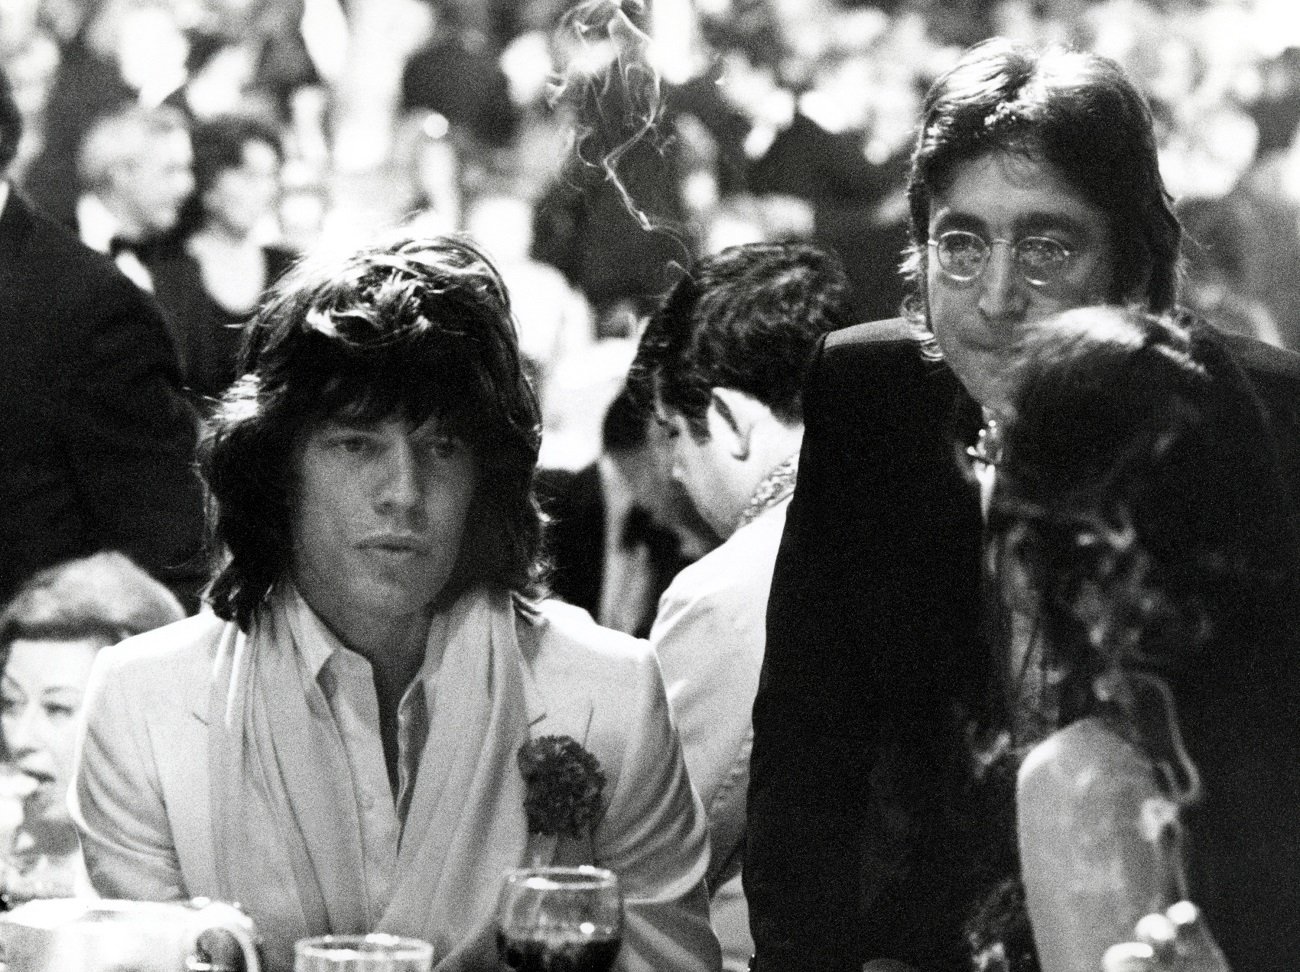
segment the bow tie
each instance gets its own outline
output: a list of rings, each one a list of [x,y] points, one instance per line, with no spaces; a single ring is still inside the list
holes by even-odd
[[[138,239],[133,239],[119,235],[114,235],[109,242],[109,254],[113,259],[123,252],[133,254],[143,262],[148,263],[151,259],[155,259],[168,250],[168,241],[165,236],[150,234]]]
[[[138,254],[141,248],[141,242],[118,235],[114,235],[109,242],[108,254],[115,259],[120,253],[129,252]]]
[[[641,544],[649,543],[653,539],[654,523],[649,513],[642,506],[635,505],[630,508],[624,521],[618,541],[619,547],[624,550],[629,550]]]

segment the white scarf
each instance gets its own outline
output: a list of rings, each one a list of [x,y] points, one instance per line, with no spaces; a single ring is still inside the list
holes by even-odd
[[[278,593],[258,613],[247,637],[234,632],[219,645],[210,704],[211,811],[219,894],[241,904],[259,926],[271,970],[291,969],[293,942],[309,935],[379,931],[417,936],[433,943],[439,969],[471,969],[492,954],[486,940],[502,872],[523,862],[528,835],[523,807],[524,785],[516,764],[516,749],[529,737],[522,662],[510,597],[478,589],[466,592],[448,610],[447,624],[433,627],[446,638],[430,725],[401,842],[392,898],[379,915],[368,900],[363,875],[360,816],[343,744],[319,684],[302,677],[294,649],[310,629],[310,622]],[[276,740],[307,741],[288,753],[277,748]]]

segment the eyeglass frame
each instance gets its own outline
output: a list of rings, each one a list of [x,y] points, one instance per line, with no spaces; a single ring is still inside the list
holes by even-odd
[[[1027,284],[1039,288],[1052,286],[1060,281],[1068,273],[1070,261],[1079,251],[1051,237],[1039,235],[1026,236],[1014,241],[997,237],[986,239],[978,233],[969,230],[953,229],[946,231],[927,241],[927,247],[936,248],[936,259],[942,272],[951,279],[959,283],[970,283],[981,278],[987,269],[994,245],[1001,243],[1011,248],[1014,263],[1020,276]],[[983,244],[983,252],[978,270],[969,276],[960,276],[949,270],[937,253],[941,240],[954,235],[960,235],[973,238]],[[1030,276],[1018,254],[1019,248],[1029,242],[1047,243],[1060,250],[1063,255],[1058,273],[1050,279],[1035,279]]]

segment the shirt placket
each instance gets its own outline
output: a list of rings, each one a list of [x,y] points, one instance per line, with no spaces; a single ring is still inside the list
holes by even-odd
[[[371,923],[376,923],[388,906],[395,883],[400,824],[385,765],[378,721],[378,702],[369,665],[360,657],[352,658],[336,653],[334,657],[346,659],[338,666],[342,671],[331,706],[342,731],[352,773],[352,782],[361,828],[362,851]]]
[[[423,681],[417,679],[405,692],[398,708],[398,789],[395,804],[399,829],[404,830],[419,767],[419,762],[428,736],[428,688]]]

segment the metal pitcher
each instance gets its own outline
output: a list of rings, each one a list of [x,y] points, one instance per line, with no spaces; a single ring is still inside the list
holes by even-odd
[[[47,899],[30,901],[0,916],[0,949],[4,950],[0,972],[236,972],[261,972],[252,920],[235,906],[205,899],[172,903],[115,900]]]

